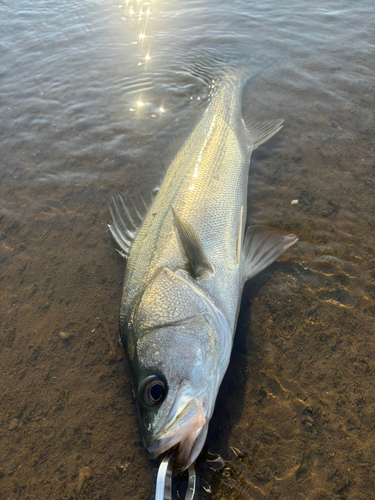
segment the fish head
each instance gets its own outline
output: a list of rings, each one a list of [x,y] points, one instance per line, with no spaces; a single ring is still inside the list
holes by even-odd
[[[203,447],[220,384],[229,362],[232,338],[228,325],[223,315],[192,279],[182,271],[173,272],[167,268],[162,268],[156,274],[154,278],[143,294],[134,312],[131,325],[133,342],[128,350],[128,356],[132,369],[136,399],[144,442],[151,458],[154,459],[171,448],[176,447],[176,466],[182,470],[186,469],[197,457]]]
[[[158,328],[148,332],[137,341],[137,353],[136,399],[145,446],[148,451],[150,458],[154,459],[171,448],[176,446],[176,466],[181,470],[185,470],[198,456],[204,444],[215,401],[222,376],[219,375],[217,341],[212,322],[201,315],[187,322],[176,325]]]

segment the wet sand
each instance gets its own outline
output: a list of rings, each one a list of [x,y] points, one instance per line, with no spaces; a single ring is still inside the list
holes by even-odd
[[[296,233],[301,240],[269,268],[246,285],[231,363],[221,388],[208,438],[209,449],[229,461],[229,469],[213,474],[210,498],[249,498],[370,499],[374,482],[375,392],[373,381],[375,357],[375,275],[375,246],[373,188],[375,181],[375,165],[370,143],[374,129],[364,130],[358,139],[338,140],[334,124],[328,123],[332,136],[317,147],[301,135],[296,148],[293,123],[254,154],[250,182],[250,218]],[[7,201],[10,211],[2,217],[1,248],[1,303],[3,331],[1,342],[2,389],[0,499],[149,498],[153,491],[152,470],[141,441],[127,366],[117,339],[117,324],[124,263],[114,249],[105,224],[109,220],[104,201],[116,186],[89,183],[77,185],[71,182],[57,185],[53,193],[41,186],[19,194],[16,188],[9,190]],[[299,204],[291,205],[289,191],[284,197],[283,188],[291,183]],[[27,212],[28,198],[43,200],[37,211]],[[340,188],[331,189],[327,172],[338,177]],[[12,204],[25,212],[16,222],[11,215]],[[276,190],[277,195],[263,197],[265,186]],[[229,447],[236,447],[247,459],[236,457]],[[287,176],[293,165],[293,177]]]

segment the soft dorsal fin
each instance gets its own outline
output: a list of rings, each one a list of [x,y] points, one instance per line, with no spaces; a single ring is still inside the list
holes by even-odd
[[[265,142],[278,132],[282,128],[284,120],[282,119],[275,120],[265,121],[260,122],[246,121],[244,120],[246,128],[248,139],[248,147],[255,149]]]
[[[211,273],[213,272],[212,268],[206,256],[201,242],[196,232],[190,223],[178,216],[174,208],[172,207],[173,216],[178,233],[181,242],[190,266],[191,275],[195,278],[201,277],[208,272]]]
[[[280,254],[295,243],[298,239],[296,236],[260,225],[258,226],[249,226],[246,232],[243,251],[245,259],[245,279],[247,280],[253,277],[260,272],[277,259]]]
[[[109,229],[117,245],[119,246],[120,250],[117,250],[126,260],[129,255],[131,246],[147,213],[148,208],[142,196],[140,196],[142,206],[139,210],[132,199],[129,199],[133,207],[129,209],[120,193],[116,196],[111,196],[111,199],[107,202],[108,208],[112,218],[112,224],[108,224]],[[141,212],[145,213],[143,216]]]

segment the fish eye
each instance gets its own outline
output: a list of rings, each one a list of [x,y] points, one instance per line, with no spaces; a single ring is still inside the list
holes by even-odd
[[[145,378],[141,384],[140,393],[141,398],[143,402],[150,406],[156,405],[163,400],[165,396],[167,391],[165,383],[157,375],[152,375]]]

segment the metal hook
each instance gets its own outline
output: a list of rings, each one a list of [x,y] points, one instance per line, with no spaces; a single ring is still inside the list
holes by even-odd
[[[175,458],[174,457],[174,453],[170,450],[164,457],[159,467],[157,476],[156,485],[156,491],[155,500],[172,500],[172,476]]]
[[[191,464],[188,469],[188,486],[187,491],[185,496],[185,500],[198,500],[199,491],[198,476],[196,473],[195,465]]]
[[[172,480],[175,457],[174,452],[170,450],[164,457],[160,464],[157,475],[155,500],[172,500]],[[188,482],[187,489],[184,500],[198,500],[199,489],[198,480],[194,464],[191,464],[188,469]]]

